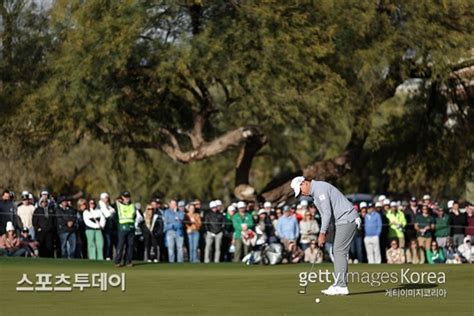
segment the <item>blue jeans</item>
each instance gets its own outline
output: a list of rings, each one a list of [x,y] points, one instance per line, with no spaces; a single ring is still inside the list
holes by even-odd
[[[25,256],[26,250],[25,248],[20,248],[12,252],[13,251],[9,251],[3,248],[0,248],[0,255],[12,256],[13,257]]]
[[[132,230],[123,230],[118,232],[118,244],[116,250],[115,264],[120,264],[124,250],[125,245],[126,247],[125,260],[125,264],[131,264],[133,258],[134,244],[135,232],[132,228]]]
[[[199,242],[199,233],[198,231],[194,231],[190,233],[188,233],[189,249],[189,262],[199,262],[199,260],[197,258],[197,250]]]
[[[355,236],[351,244],[350,250],[351,256],[353,259],[357,259],[359,263],[362,263],[364,261],[363,250],[363,237],[359,236]]]
[[[166,237],[168,249],[169,262],[172,263],[175,261],[175,246],[176,244],[177,252],[177,262],[181,263],[182,261],[183,263],[183,244],[184,240],[183,236],[179,236],[175,230],[170,230],[166,232]]]
[[[61,244],[61,254],[62,258],[66,258],[70,259],[75,257],[76,245],[76,232],[63,232],[59,233],[59,235],[60,240]]]

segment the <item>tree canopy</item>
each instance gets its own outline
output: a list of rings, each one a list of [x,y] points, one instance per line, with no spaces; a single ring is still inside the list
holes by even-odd
[[[221,194],[247,199],[258,197],[275,201],[286,200],[290,194],[288,179],[301,172],[308,176],[336,181],[350,190],[374,190],[399,192],[431,190],[439,194],[461,192],[472,166],[472,74],[462,75],[456,72],[473,66],[473,3],[453,1],[333,1],[290,3],[286,1],[155,1],[57,0],[49,10],[40,10],[31,2],[2,0],[2,71],[0,99],[7,115],[2,118],[2,133],[12,144],[2,155],[8,160],[12,159],[12,147],[27,161],[46,159],[52,150],[64,160],[87,142],[96,151],[109,150],[110,165],[98,169],[95,174],[120,173],[127,164],[136,159],[146,167],[140,168],[139,178],[171,174],[155,167],[185,171],[175,173],[174,185],[181,187],[180,180],[193,181],[192,189],[201,186],[205,195],[218,194],[223,182],[232,189]],[[416,77],[415,92],[397,91],[397,87]],[[58,190],[79,188],[79,183],[71,184]],[[140,184],[155,189],[152,179],[144,183]],[[163,194],[180,191],[173,188],[165,188]],[[60,178],[41,183],[49,186]],[[100,186],[111,180],[104,177]],[[456,124],[446,124],[448,117]],[[86,149],[79,158],[88,156]]]

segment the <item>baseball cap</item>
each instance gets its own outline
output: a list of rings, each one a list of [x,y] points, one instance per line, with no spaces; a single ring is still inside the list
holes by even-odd
[[[390,203],[390,207],[396,207],[397,205],[398,204],[394,201],[393,201],[391,202]]]
[[[109,194],[105,192],[104,192],[100,194],[100,199],[102,199],[109,198]]]
[[[286,204],[283,208],[283,212],[287,212],[290,211],[290,207],[287,205]]]
[[[230,205],[229,207],[228,205],[227,211],[236,211],[236,209],[234,205]]]
[[[29,232],[29,231],[28,227],[23,227],[22,232]]]
[[[303,206],[307,207],[308,205],[308,200],[301,200],[300,205]]]
[[[43,192],[42,190],[40,195],[49,195],[49,192],[47,190],[43,190]]]
[[[215,200],[214,203],[215,201],[215,206],[218,207],[218,206],[222,206],[223,204],[221,200]]]
[[[258,215],[265,214],[267,214],[267,211],[265,209],[261,209],[258,211]]]
[[[266,201],[263,206],[266,208],[271,208],[272,207],[272,203],[268,201]]]
[[[127,198],[131,197],[131,195],[129,191],[123,191],[121,195],[123,197],[129,197]]]
[[[431,200],[431,196],[429,194],[425,194],[423,197],[423,200]]]
[[[417,198],[414,196],[412,197],[411,197],[410,201],[413,202],[417,202]]]
[[[375,207],[382,207],[383,206],[382,202],[378,201],[375,203]]]
[[[293,190],[295,193],[295,197],[297,197],[301,192],[300,186],[301,184],[305,179],[303,176],[298,176],[294,178],[293,178],[290,185]]]
[[[363,208],[367,208],[367,203],[364,201],[360,203],[359,207],[362,209]]]
[[[240,209],[240,208],[244,208],[246,207],[246,203],[243,201],[239,201],[237,204],[237,208]]]
[[[179,202],[178,200],[177,206],[180,207],[185,207],[186,204],[184,200],[180,200]]]
[[[378,201],[382,202],[383,201],[387,198],[386,197],[385,195],[381,195],[378,197]]]
[[[216,201],[212,200],[211,202],[210,200],[209,206],[211,209],[216,207]]]
[[[383,205],[390,205],[390,200],[388,199],[384,199],[383,201]]]

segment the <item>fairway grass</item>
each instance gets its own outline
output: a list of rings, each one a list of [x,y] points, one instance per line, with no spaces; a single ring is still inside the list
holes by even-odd
[[[446,284],[422,285],[412,285],[412,287],[429,287],[435,289],[446,289],[448,297],[387,297],[385,289],[398,288],[401,284],[383,284],[379,287],[361,283],[349,284],[351,295],[343,297],[326,297],[319,292],[330,284],[315,283],[308,286],[307,294],[299,294],[299,274],[310,269],[309,264],[266,266],[249,266],[231,263],[213,264],[138,264],[131,268],[115,268],[111,262],[95,262],[83,260],[40,259],[22,258],[0,258],[0,315],[74,315],[78,314],[101,315],[199,315],[203,314],[222,315],[417,315],[474,315],[474,265],[370,265],[364,264],[350,265],[350,272],[399,272],[402,268],[417,272],[445,272]],[[86,289],[82,292],[75,288],[72,292],[16,292],[16,286],[25,272],[33,283],[37,273],[66,274],[74,278],[74,273],[102,273],[126,273],[126,291],[122,292],[119,288],[110,288],[106,293],[97,288]],[[332,270],[332,264],[315,265],[315,270]],[[320,304],[315,303],[315,298],[320,298]]]

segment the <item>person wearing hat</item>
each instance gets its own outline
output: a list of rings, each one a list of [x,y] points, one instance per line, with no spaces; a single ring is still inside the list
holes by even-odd
[[[421,213],[421,209],[419,207],[417,200],[415,196],[412,196],[409,201],[409,205],[405,208],[404,212],[407,224],[405,227],[405,233],[404,231],[405,240],[408,241],[413,240],[411,239],[416,239],[416,231],[414,227],[415,219],[417,215]]]
[[[471,237],[469,236],[465,236],[463,240],[463,242],[458,248],[458,252],[461,254],[463,262],[472,263],[474,262],[474,247],[471,243]]]
[[[10,190],[7,189],[3,191],[1,200],[0,201],[0,235],[2,235],[6,232],[5,230],[6,224],[9,220],[14,226],[16,231],[19,231],[22,226],[21,221],[17,214],[17,207],[13,200],[12,193]]]
[[[243,243],[241,235],[242,228],[242,224],[247,224],[248,229],[252,230],[254,226],[254,222],[250,213],[246,212],[247,206],[244,201],[239,201],[237,205],[238,213],[235,214],[232,219],[233,223],[234,231],[234,243],[235,249],[234,258],[234,262],[240,262],[242,259],[242,252],[244,257],[249,253],[250,249]]]
[[[24,227],[21,231],[19,239],[20,239],[21,246],[26,250],[26,256],[34,257],[38,257],[39,255],[39,242],[34,239],[29,233],[29,231],[30,231],[28,227]]]
[[[398,239],[398,244],[400,248],[405,248],[404,228],[406,225],[406,219],[404,214],[402,211],[398,210],[396,202],[392,201],[390,204],[390,208],[386,215],[389,222],[388,237],[390,240],[394,239]]]
[[[232,204],[227,207],[227,210],[224,216],[225,216],[225,223],[222,242],[223,256],[223,261],[228,262],[230,262],[232,258],[230,250],[231,250],[232,243],[234,234],[234,231],[232,219],[236,212],[236,207]]]
[[[53,241],[55,237],[55,227],[54,223],[55,219],[55,211],[54,207],[51,207],[47,197],[42,196],[38,202],[38,206],[35,210],[32,221],[33,226],[35,229],[35,233],[36,239],[39,243],[39,257],[53,257]]]
[[[56,211],[56,219],[57,229],[60,241],[61,257],[70,259],[75,257],[77,237],[76,234],[78,226],[77,220],[76,211],[70,207],[68,199],[64,196],[60,196],[58,199],[58,205]]]
[[[368,208],[367,213],[364,219],[364,242],[366,250],[368,262],[370,264],[381,264],[380,236],[382,229],[382,220],[381,215],[374,209],[373,205],[369,205]]]
[[[132,261],[133,257],[135,233],[135,226],[136,212],[135,205],[131,201],[131,194],[127,190],[121,193],[120,201],[116,201],[116,209],[118,220],[118,241],[116,254],[114,262],[117,267],[122,266],[122,258],[123,256],[124,264],[128,267],[133,267]],[[124,255],[124,247],[126,249]]]
[[[266,201],[263,206],[263,209],[266,211],[267,215],[272,211],[272,203],[270,201]]]
[[[322,222],[318,239],[318,246],[323,247],[326,241],[326,236],[330,223],[333,222],[335,226],[335,233],[333,246],[335,283],[327,289],[322,291],[323,294],[330,295],[348,295],[349,293],[347,286],[348,256],[350,247],[358,227],[360,227],[360,219],[356,210],[354,210],[352,203],[335,187],[328,182],[311,180],[302,176],[293,178],[290,185],[294,192],[296,198],[300,195],[312,197],[315,204],[321,214]]]
[[[223,234],[225,226],[225,218],[223,214],[219,211],[219,203],[216,201],[211,201],[209,207],[210,205],[210,210],[205,214],[204,218],[205,240],[205,256],[204,263],[211,263],[211,256],[217,264],[220,260]],[[214,256],[212,256],[213,246],[215,243],[214,252]]]
[[[110,195],[106,192],[100,193],[100,198],[98,202],[98,209],[101,211],[105,218],[105,226],[103,230],[104,242],[104,256],[107,261],[110,261],[113,257],[113,249],[117,244],[117,215],[116,210],[112,206],[110,200]]]
[[[32,220],[35,209],[34,205],[31,203],[29,193],[27,192],[23,192],[22,197],[22,203],[19,207],[18,205],[17,213],[20,218],[21,219],[23,228],[26,227],[29,229],[29,233],[32,237],[34,240],[35,236],[35,233],[34,228],[32,222]]]
[[[269,211],[268,211],[264,208],[265,209],[260,209],[258,212],[258,217],[255,225],[258,226],[266,238],[267,241],[268,239],[270,243],[274,241],[275,240],[274,235],[273,225],[272,224],[269,217]]]
[[[277,226],[276,230],[281,242],[284,246],[286,250],[289,250],[289,243],[298,239],[300,232],[298,222],[295,216],[292,215],[289,209],[284,208],[283,212],[283,216],[278,219]]]
[[[22,247],[20,240],[17,236],[15,229],[12,222],[8,221],[6,224],[5,229],[6,232],[0,238],[0,256],[4,255],[9,256],[24,256],[27,250]]]

